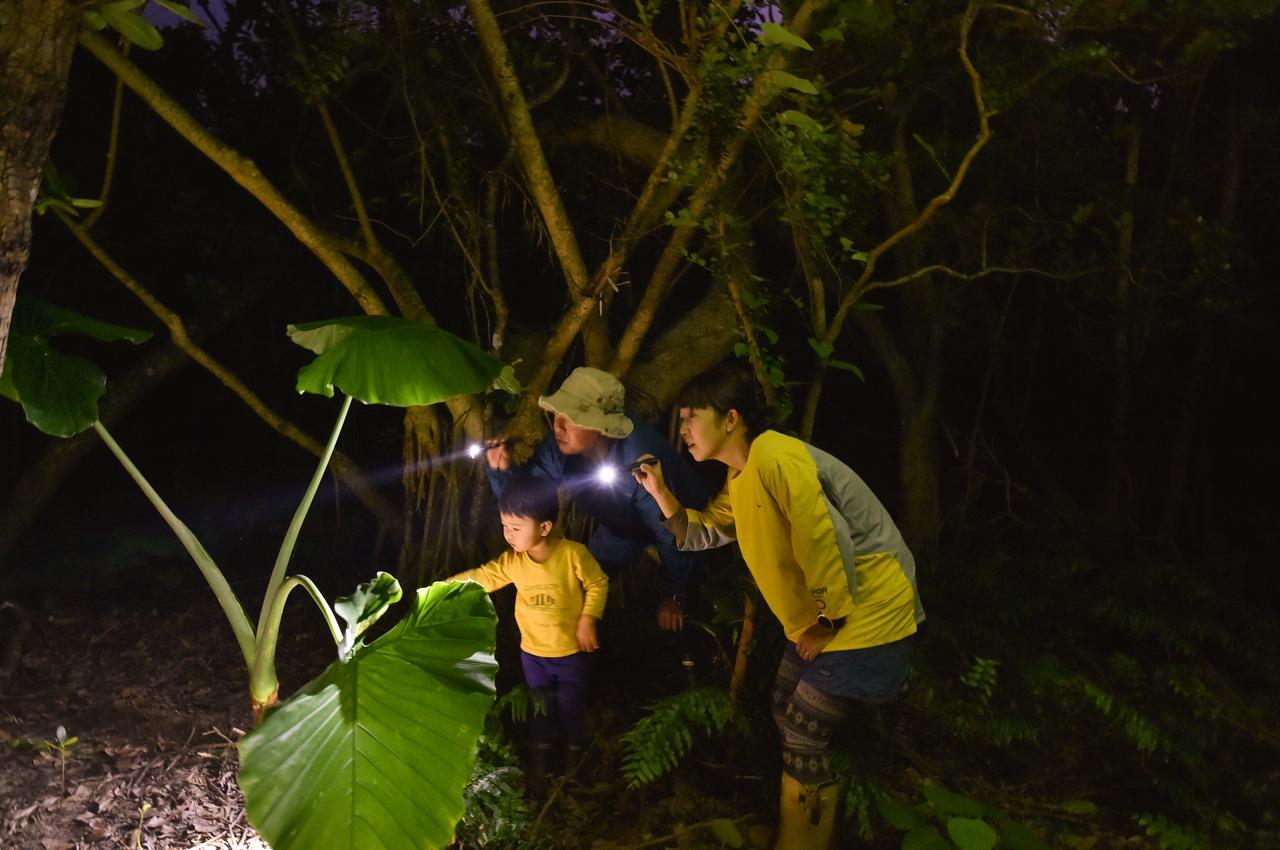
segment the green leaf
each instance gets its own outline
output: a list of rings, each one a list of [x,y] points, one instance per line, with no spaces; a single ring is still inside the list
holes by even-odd
[[[947,825],[948,834],[960,850],[992,850],[997,842],[997,836],[994,830],[985,822],[979,819],[959,817],[948,818]]]
[[[869,312],[876,312],[884,309],[883,305],[860,301],[854,304],[854,309]]]
[[[498,379],[503,367],[502,362],[473,344],[438,327],[387,316],[356,316],[288,326],[289,337],[296,343],[321,355],[299,371],[296,387],[299,392],[309,392],[331,397],[335,386],[360,401],[403,407],[432,404],[457,395],[484,391]]]
[[[11,335],[50,337],[71,334],[85,335],[103,342],[110,342],[122,340],[137,344],[147,341],[152,336],[152,332],[95,320],[75,312],[61,308],[35,298],[25,296],[16,304],[12,320]]]
[[[448,845],[464,809],[463,791],[471,775],[485,716],[493,700],[495,613],[483,588],[473,583],[439,583],[417,591],[412,612],[384,636],[367,646],[360,645],[349,660],[332,664],[324,674],[278,708],[240,742],[240,786],[245,791],[247,818],[274,850],[417,850]]]
[[[940,815],[956,815],[966,817],[980,817],[985,813],[985,809],[980,803],[962,795],[957,794],[934,782],[925,782],[922,787],[926,797],[932,805],[936,813]]]
[[[819,31],[819,36],[824,43],[839,42],[844,41],[844,34],[837,28],[827,28]]]
[[[720,818],[710,821],[706,825],[721,845],[733,848],[742,848],[745,843],[743,836],[734,821],[724,818]]]
[[[781,123],[787,124],[812,134],[817,134],[823,132],[823,126],[811,117],[805,113],[797,110],[785,110],[779,114],[778,118]]]
[[[1028,827],[1020,823],[1010,822],[1002,824],[1000,837],[1001,845],[1009,850],[1049,850],[1049,848],[1034,835]]]
[[[897,798],[885,796],[876,798],[876,805],[879,812],[886,822],[898,830],[909,831],[914,829],[921,825],[923,821],[919,813],[911,807]]]
[[[833,352],[834,348],[832,343],[825,341],[819,342],[815,337],[808,337],[807,341],[809,345],[822,360],[827,360]]]
[[[105,375],[98,367],[86,359],[65,354],[53,348],[49,338],[75,332],[105,341],[126,340],[137,343],[149,339],[150,333],[94,320],[29,297],[22,297],[15,306],[3,375],[0,375],[0,393],[23,406],[26,419],[41,432],[60,437],[69,437],[92,426],[98,419],[98,401],[105,391]]]
[[[767,44],[774,44],[786,47],[796,47],[813,52],[813,47],[803,38],[795,34],[780,24],[768,22],[761,25],[761,40]]]
[[[523,386],[516,376],[513,365],[505,364],[502,368],[498,376],[494,381],[492,385],[493,389],[502,391],[514,396],[519,395],[523,390]]]
[[[826,365],[831,368],[838,369],[851,372],[863,382],[867,381],[864,373],[860,367],[851,362],[835,358],[830,358],[826,360]]]
[[[102,206],[102,202],[96,199],[80,198],[72,198],[71,201],[72,206],[76,208],[87,209],[97,208]]]
[[[1098,809],[1095,803],[1087,800],[1076,799],[1067,801],[1061,804],[1061,808],[1070,813],[1089,816],[1095,815]]]
[[[901,850],[952,850],[952,846],[935,826],[919,826],[904,834],[901,844]]]
[[[104,6],[98,9],[105,22],[131,42],[144,49],[157,50],[163,46],[163,38],[157,29],[138,13]]]
[[[188,5],[172,0],[155,0],[159,5],[181,18],[202,27],[206,26],[205,22],[194,13]]]
[[[346,658],[363,632],[377,621],[387,609],[401,598],[402,590],[397,580],[390,574],[379,571],[373,580],[362,584],[349,596],[336,598],[333,611],[347,623],[339,649],[339,658]]]
[[[776,70],[770,73],[770,79],[778,88],[787,88],[807,94],[814,95],[819,94],[816,87],[811,81],[796,76],[784,71]]]

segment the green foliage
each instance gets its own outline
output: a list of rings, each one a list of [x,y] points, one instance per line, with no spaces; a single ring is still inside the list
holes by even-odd
[[[1141,793],[1108,803],[1108,808],[1142,812],[1154,827],[1170,822],[1170,847],[1196,835],[1214,844],[1258,845],[1274,818],[1280,772],[1260,769],[1265,760],[1257,751],[1269,727],[1264,706],[1220,683],[1232,671],[1247,670],[1249,681],[1280,682],[1277,660],[1259,650],[1280,640],[1274,619],[1251,610],[1250,603],[1227,592],[1223,582],[1209,582],[1202,567],[1130,544],[1111,541],[1098,552],[1084,548],[1011,552],[940,571],[938,592],[959,610],[987,610],[987,617],[949,621],[935,636],[934,650],[918,659],[916,698],[979,758],[1009,764],[1055,762],[1063,788],[1142,785]],[[1078,816],[1091,816],[1098,810],[1095,800],[1067,800],[1060,809]]]
[[[240,741],[240,785],[245,789],[247,818],[276,850],[346,850],[374,845],[392,850],[451,844],[454,826],[463,814],[462,792],[472,775],[478,738],[492,701],[496,664],[492,656],[496,617],[487,594],[477,584],[437,584],[417,591],[413,608],[397,626],[370,645],[362,645],[269,715],[264,723]]]
[[[621,772],[631,788],[639,787],[653,782],[674,768],[693,745],[696,731],[711,735],[722,733],[734,718],[733,706],[726,691],[716,688],[698,687],[663,698],[648,706],[648,713],[620,738],[624,751]]]
[[[921,787],[926,801],[912,805],[884,792],[875,798],[875,805],[885,824],[903,833],[901,845],[903,850],[991,850],[999,844],[1012,850],[1047,850],[1026,825],[1009,818],[993,806],[954,792],[935,782],[927,781]]]
[[[320,356],[299,371],[297,390],[332,397],[334,386],[366,403],[381,403],[404,407],[436,403],[461,394],[482,392],[499,380],[505,364],[468,341],[438,327],[388,316],[355,316],[288,326],[290,339]]]
[[[56,337],[75,334],[106,342],[122,340],[138,344],[150,338],[152,333],[98,321],[46,303],[30,296],[23,296],[14,309],[3,373],[0,377],[0,394],[21,404],[28,422],[43,432],[57,437],[69,437],[90,427],[98,420],[98,400],[105,391],[106,378],[101,369],[87,359],[66,354],[53,347],[51,340]]]

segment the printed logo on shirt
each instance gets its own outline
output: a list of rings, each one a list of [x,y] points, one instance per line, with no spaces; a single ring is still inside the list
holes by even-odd
[[[532,607],[539,608],[549,608],[555,606],[555,597],[549,594],[535,594],[529,598],[529,603]]]
[[[826,609],[827,605],[825,598],[828,588],[824,586],[819,588],[812,588],[810,591],[817,607],[820,612]]]

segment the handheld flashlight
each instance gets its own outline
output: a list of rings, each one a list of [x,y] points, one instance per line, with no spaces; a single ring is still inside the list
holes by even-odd
[[[642,466],[647,465],[652,466],[658,463],[658,458],[654,457],[647,457],[635,461],[628,465],[627,470],[630,472],[634,472]]]
[[[596,479],[599,483],[608,485],[613,483],[617,479],[618,471],[613,465],[602,465],[596,471]]]
[[[515,440],[512,438],[507,438],[482,442],[471,443],[466,450],[467,456],[473,460],[489,449],[511,444]]]

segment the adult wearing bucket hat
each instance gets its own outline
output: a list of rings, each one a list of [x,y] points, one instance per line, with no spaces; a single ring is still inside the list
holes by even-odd
[[[586,546],[610,575],[639,559],[648,545],[656,547],[666,582],[657,612],[658,626],[670,631],[680,631],[700,556],[679,549],[654,498],[626,472],[629,465],[647,454],[660,459],[672,488],[683,491],[694,504],[705,504],[708,494],[688,465],[656,430],[625,412],[625,388],[611,373],[589,367],[576,368],[553,394],[539,397],[539,406],[553,415],[552,434],[537,445],[524,470],[567,486],[577,507],[596,520],[598,526]],[[495,495],[501,495],[514,470],[505,442],[487,450],[487,475]],[[601,468],[613,471],[612,481],[599,475]]]

